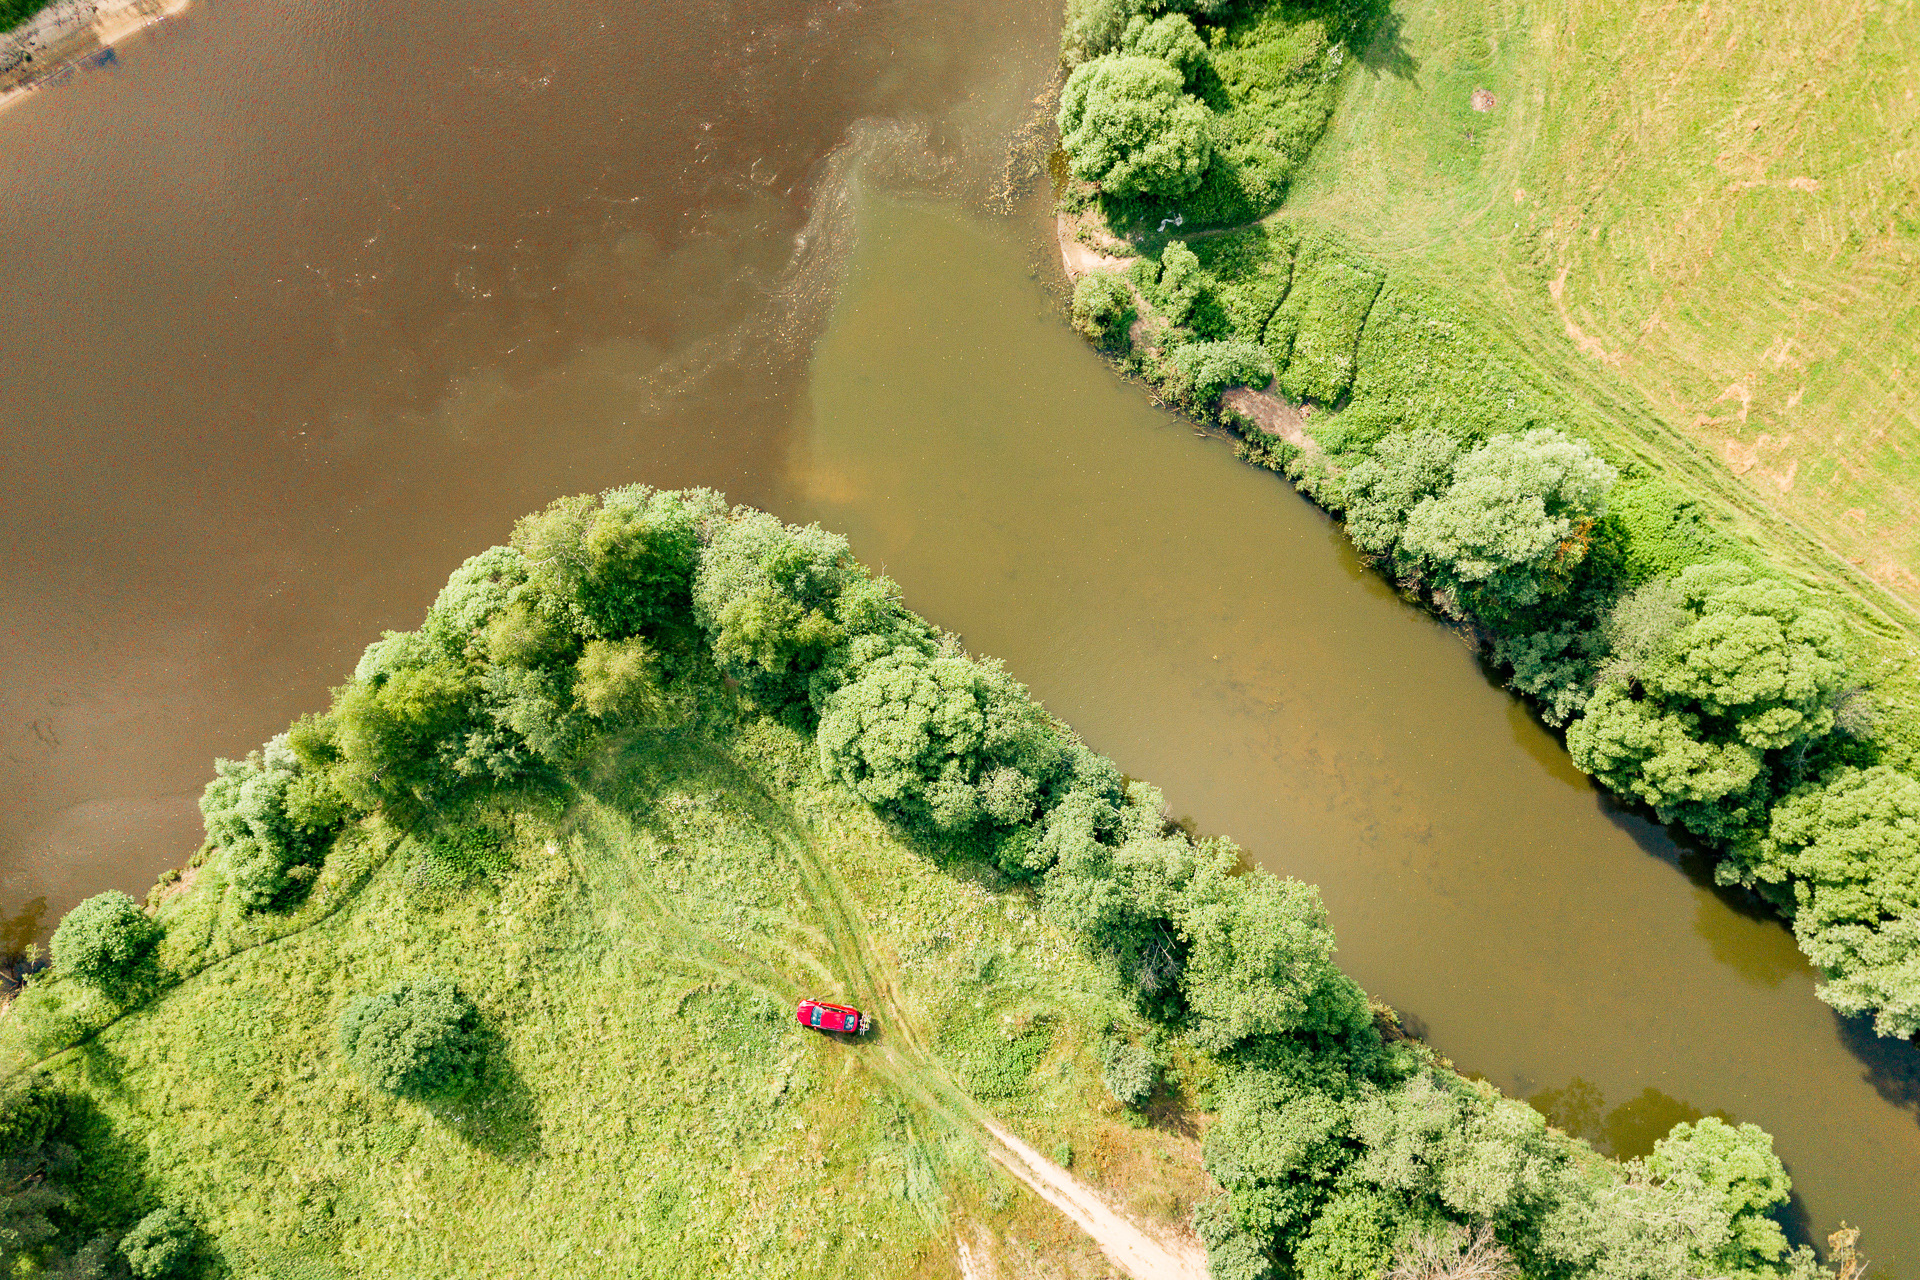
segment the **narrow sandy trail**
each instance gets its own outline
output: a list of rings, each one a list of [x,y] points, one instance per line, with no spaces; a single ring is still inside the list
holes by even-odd
[[[989,1154],[1008,1171],[1054,1207],[1100,1245],[1104,1254],[1116,1267],[1136,1280],[1207,1280],[1209,1273],[1205,1257],[1195,1247],[1158,1240],[1109,1207],[1099,1194],[1026,1145],[992,1120],[981,1121],[997,1145],[989,1147]]]

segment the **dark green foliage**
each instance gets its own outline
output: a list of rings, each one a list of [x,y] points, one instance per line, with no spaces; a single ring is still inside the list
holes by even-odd
[[[407,979],[381,994],[358,997],[345,1012],[340,1023],[340,1045],[350,1064],[370,1085],[394,1096],[417,1100],[458,1093],[473,1083],[479,1071],[480,1044],[477,1010],[450,979],[430,976]]]
[[[51,946],[55,970],[121,1001],[133,997],[150,977],[152,955],[163,934],[162,926],[145,914],[134,900],[121,891],[108,891],[83,900],[63,917],[53,936]]]
[[[69,1098],[37,1070],[0,1084],[0,1276],[40,1274],[31,1269],[35,1264],[50,1261],[72,1202],[80,1158],[63,1133],[68,1116]]]
[[[1273,365],[1265,351],[1252,343],[1230,340],[1217,342],[1201,342],[1174,347],[1167,356],[1166,389],[1183,403],[1199,408],[1211,406],[1228,387],[1239,385],[1264,388],[1273,380]]]
[[[1438,291],[1403,272],[1388,273],[1372,305],[1354,351],[1353,404],[1373,406],[1411,428],[1432,427],[1463,440],[1553,425],[1542,398],[1508,368],[1455,305]]]
[[[1297,881],[1264,875],[1231,876],[1223,858],[1205,862],[1175,909],[1175,921],[1190,947],[1182,987],[1192,1021],[1190,1036],[1201,1047],[1220,1052],[1252,1039],[1306,1033],[1345,1035],[1368,1026],[1370,1019],[1364,993],[1332,964],[1334,941],[1317,890]]]
[[[1063,91],[1058,124],[1074,176],[1116,197],[1178,198],[1195,190],[1212,156],[1212,129],[1207,108],[1184,92],[1183,73],[1156,58],[1115,53],[1086,62],[1073,71]]]
[[[1383,274],[1325,239],[1304,244],[1293,266],[1292,287],[1268,325],[1264,342],[1279,371],[1280,386],[1290,398],[1326,405],[1343,399],[1352,383],[1361,334],[1382,284]]]
[[[1070,316],[1076,329],[1104,350],[1125,350],[1128,344],[1128,331],[1136,316],[1134,293],[1125,276],[1115,272],[1099,271],[1083,275],[1075,282]]]
[[[1269,320],[1290,290],[1297,236],[1290,224],[1274,221],[1193,241],[1194,250],[1208,279],[1204,294],[1216,299],[1227,328],[1223,334],[1245,342],[1262,343]]]
[[[1703,507],[1663,480],[1631,479],[1617,484],[1610,495],[1608,519],[1621,527],[1626,554],[1621,569],[1622,584],[1632,586],[1675,575],[1693,563],[1745,558],[1737,543],[1710,525]]]
[[[1205,284],[1197,256],[1181,241],[1173,240],[1164,247],[1160,256],[1158,273],[1152,276],[1150,299],[1158,314],[1174,325],[1187,325]]]
[[[144,1280],[158,1280],[183,1274],[191,1261],[196,1247],[198,1233],[190,1219],[172,1207],[162,1207],[145,1216],[120,1241],[119,1248],[134,1276]]]
[[[1337,1194],[1321,1209],[1300,1244],[1293,1250],[1295,1267],[1301,1280],[1380,1280],[1393,1260],[1404,1227],[1402,1206],[1390,1197],[1370,1190]]]
[[[326,767],[308,768],[286,734],[280,735],[242,761],[216,760],[215,777],[207,786],[199,803],[209,840],[225,854],[228,877],[243,905],[264,910],[297,894],[311,883],[333,840],[353,812]],[[323,760],[331,740],[310,722],[303,727],[308,755]]]

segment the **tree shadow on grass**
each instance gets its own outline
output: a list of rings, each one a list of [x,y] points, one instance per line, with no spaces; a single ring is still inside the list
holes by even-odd
[[[1362,66],[1375,74],[1387,73],[1401,80],[1416,80],[1421,66],[1406,44],[1404,36],[1404,20],[1400,13],[1382,6],[1382,10],[1375,19],[1371,35],[1357,42],[1357,57]]]
[[[507,1042],[497,1029],[483,1023],[477,1034],[481,1065],[478,1079],[465,1090],[424,1100],[425,1109],[466,1144],[503,1160],[520,1162],[540,1152],[541,1128],[537,1098],[509,1057]]]

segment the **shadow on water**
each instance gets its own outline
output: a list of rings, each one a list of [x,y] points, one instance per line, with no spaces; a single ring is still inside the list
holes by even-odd
[[[1862,1064],[1864,1078],[1884,1100],[1920,1121],[1920,1045],[1914,1041],[1880,1037],[1874,1033],[1870,1017],[1845,1017],[1836,1011],[1833,1015],[1839,1040]]]

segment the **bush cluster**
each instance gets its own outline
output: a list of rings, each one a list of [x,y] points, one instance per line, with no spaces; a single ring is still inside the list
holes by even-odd
[[[83,900],[63,917],[53,935],[51,947],[56,971],[94,988],[115,999],[126,999],[136,994],[151,971],[154,951],[163,934],[163,928],[124,892],[108,891]]]
[[[477,1010],[450,979],[427,976],[406,979],[382,993],[357,997],[342,1016],[339,1035],[341,1047],[352,1067],[372,1086],[397,1098],[422,1099],[457,1093],[474,1083],[481,1063]]]
[[[1062,41],[1062,58],[1070,69],[1057,122],[1072,175],[1093,192],[1109,222],[1122,228],[1150,228],[1174,216],[1203,226],[1251,221],[1279,206],[1291,177],[1321,133],[1333,107],[1333,80],[1346,59],[1347,41],[1359,35],[1378,17],[1368,6],[1239,6],[1223,0],[1167,5],[1139,0],[1071,0]]]

